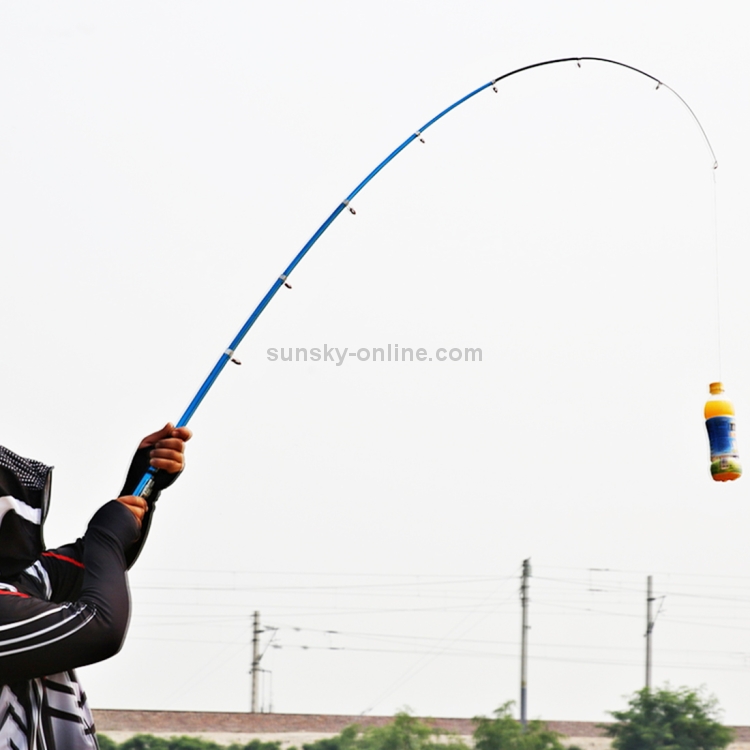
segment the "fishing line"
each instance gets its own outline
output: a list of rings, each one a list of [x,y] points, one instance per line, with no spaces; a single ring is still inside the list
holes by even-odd
[[[715,265],[716,287],[715,293],[716,297],[716,330],[717,342],[718,380],[723,382],[722,373],[722,339],[721,306],[720,279],[720,260],[718,230],[718,209],[717,188],[716,173],[714,170],[713,179],[713,193],[714,243]]]
[[[384,159],[341,201],[277,278],[220,357],[211,371],[176,424],[177,428],[187,424],[229,361],[240,364],[234,356],[236,349],[259,317],[282,286],[291,288],[288,278],[307,253],[339,215],[347,209],[353,214],[357,213],[350,203],[374,177],[409,145],[417,139],[424,143],[422,136],[425,131],[453,110],[478,94],[490,88],[497,94],[497,84],[514,75],[545,66],[573,62],[580,68],[582,62],[595,62],[618,66],[642,75],[656,83],[656,90],[664,88],[670,91],[687,109],[700,130],[713,160],[713,170],[718,166],[715,154],[704,128],[689,105],[676,91],[656,77],[636,67],[610,59],[595,57],[567,57],[539,62],[516,69],[495,78],[470,92],[447,107],[410,135]],[[133,494],[147,498],[152,492],[157,471],[151,467],[142,478]]]

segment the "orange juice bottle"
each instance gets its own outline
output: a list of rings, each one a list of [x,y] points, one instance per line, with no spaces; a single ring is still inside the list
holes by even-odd
[[[710,469],[712,477],[715,481],[730,481],[739,478],[742,471],[736,441],[736,424],[734,408],[731,402],[724,395],[723,383],[718,382],[710,384],[709,389],[712,397],[705,404],[704,413],[710,446]]]

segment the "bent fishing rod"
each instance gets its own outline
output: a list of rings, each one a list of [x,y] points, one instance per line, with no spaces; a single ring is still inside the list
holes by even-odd
[[[582,62],[593,62],[619,66],[646,77],[656,84],[656,89],[665,88],[675,95],[687,109],[699,128],[713,159],[713,170],[718,166],[712,146],[704,129],[697,117],[685,100],[673,89],[651,74],[630,65],[610,59],[584,56],[554,59],[535,63],[518,68],[495,78],[472,91],[451,104],[410,135],[371,171],[336,207],[277,278],[271,287],[258,304],[227,348],[223,352],[175,426],[179,427],[186,426],[225,367],[231,361],[240,364],[234,357],[234,352],[273,298],[282,286],[291,287],[288,280],[291,273],[334,221],[348,208],[352,214],[356,213],[350,203],[376,175],[414,141],[418,139],[424,142],[421,134],[452,111],[485,90],[491,88],[497,93],[497,84],[506,79],[529,70],[562,63],[576,63],[580,69]],[[151,468],[144,474],[133,494],[147,499],[152,492],[158,471]]]

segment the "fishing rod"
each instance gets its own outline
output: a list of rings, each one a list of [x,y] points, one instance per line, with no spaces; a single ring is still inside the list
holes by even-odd
[[[497,92],[497,84],[510,77],[533,69],[556,64],[575,62],[580,69],[582,62],[596,62],[619,66],[646,77],[656,83],[656,89],[665,88],[675,95],[687,109],[698,126],[712,156],[714,170],[719,166],[706,132],[694,112],[683,98],[673,89],[654,76],[633,66],[610,59],[584,56],[554,59],[535,63],[518,68],[495,78],[472,91],[451,104],[410,135],[371,171],[336,207],[278,277],[217,361],[177,423],[176,427],[186,426],[229,361],[239,364],[233,355],[238,346],[282,286],[291,287],[288,281],[289,276],[317,241],[347,207],[352,214],[356,213],[350,203],[378,173],[415,140],[419,139],[423,142],[422,135],[425,131],[453,110],[483,91],[490,88]],[[157,470],[151,468],[144,474],[133,494],[146,498],[152,493]]]

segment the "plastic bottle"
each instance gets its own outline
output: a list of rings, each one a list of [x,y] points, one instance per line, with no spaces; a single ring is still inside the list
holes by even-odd
[[[731,402],[724,395],[723,383],[718,382],[710,384],[709,389],[712,397],[705,403],[704,413],[710,446],[710,469],[712,477],[715,481],[730,481],[739,478],[742,472],[736,441],[736,424],[734,408]]]

